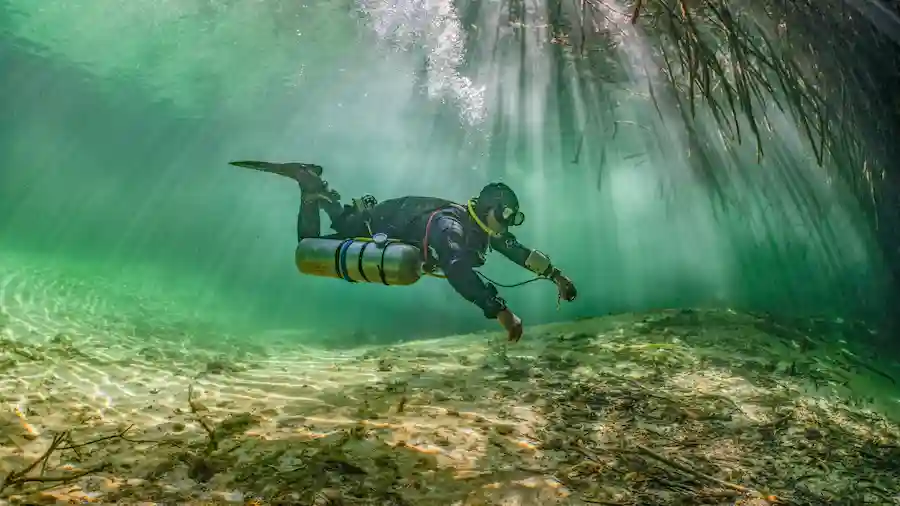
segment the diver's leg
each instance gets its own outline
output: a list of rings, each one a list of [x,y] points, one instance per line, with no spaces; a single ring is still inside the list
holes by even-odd
[[[340,201],[340,194],[328,187],[328,183],[322,179],[323,168],[319,165],[299,162],[276,163],[261,161],[233,161],[231,165],[275,174],[291,178],[298,182],[301,190],[301,203],[298,211],[297,226],[297,239],[320,237],[321,231],[319,211],[324,210],[332,223],[332,227],[340,233],[341,224],[345,219],[346,210]]]
[[[333,190],[328,190],[328,192],[321,196],[320,205],[325,212],[331,222],[332,226],[336,230],[335,225],[340,223],[342,217],[345,212],[344,206],[340,202],[341,197],[339,193]]]
[[[301,190],[301,202],[299,208],[297,219],[297,238],[298,242],[305,238],[312,238],[319,237],[321,233],[320,218],[319,213],[320,209],[318,200],[314,198],[308,200]]]
[[[324,210],[332,223],[332,228],[340,233],[345,210],[340,201],[340,194],[333,190],[328,190],[326,182],[324,190],[310,191],[301,184],[301,204],[298,212],[297,227],[298,241],[303,238],[321,237],[321,227],[319,215],[320,210]]]

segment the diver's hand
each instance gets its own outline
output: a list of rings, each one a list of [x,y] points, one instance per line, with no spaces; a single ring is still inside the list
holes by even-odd
[[[558,272],[552,279],[557,286],[559,298],[568,301],[573,301],[577,296],[577,290],[573,282],[568,277]]]
[[[497,318],[500,323],[508,333],[508,340],[511,342],[518,342],[522,335],[523,331],[522,320],[508,309],[505,309],[497,314]]]

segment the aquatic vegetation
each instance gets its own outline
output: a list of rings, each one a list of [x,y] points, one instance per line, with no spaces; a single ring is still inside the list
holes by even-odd
[[[572,58],[559,63],[576,67],[580,78],[594,82],[604,94],[597,100],[608,100],[608,88],[624,88],[650,99],[662,120],[661,102],[674,100],[686,133],[695,172],[714,189],[722,190],[730,176],[724,168],[747,141],[754,144],[758,161],[766,150],[774,150],[773,157],[787,161],[780,119],[771,115],[777,111],[790,115],[826,178],[835,177],[850,185],[873,220],[888,202],[886,177],[897,177],[887,171],[893,160],[895,127],[891,119],[900,105],[895,94],[885,94],[882,87],[900,77],[877,67],[898,67],[900,52],[886,33],[879,30],[855,7],[840,1],[785,2],[778,0],[738,4],[716,0],[639,0],[635,2],[588,0],[580,2],[550,0],[545,7],[520,0],[507,1],[508,22],[519,30],[543,31]],[[594,131],[587,142],[596,142]],[[887,82],[871,77],[876,73]]]

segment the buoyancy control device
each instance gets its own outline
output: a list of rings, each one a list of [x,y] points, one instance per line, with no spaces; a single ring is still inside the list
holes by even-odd
[[[417,246],[388,238],[386,234],[379,233],[370,238],[335,239],[319,238],[304,238],[299,242],[295,252],[295,264],[301,273],[312,275],[342,279],[351,282],[361,282],[378,283],[386,285],[410,285],[418,281],[425,273],[423,269],[424,262],[422,252]]]

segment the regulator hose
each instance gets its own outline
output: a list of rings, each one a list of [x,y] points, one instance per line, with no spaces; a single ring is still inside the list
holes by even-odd
[[[532,282],[544,279],[552,282],[552,279],[546,277],[540,276],[536,276],[530,279],[520,282],[512,284],[503,284],[495,281],[482,273],[478,270],[474,270],[478,276],[487,281],[497,286],[508,288],[513,288],[523,286]]]

